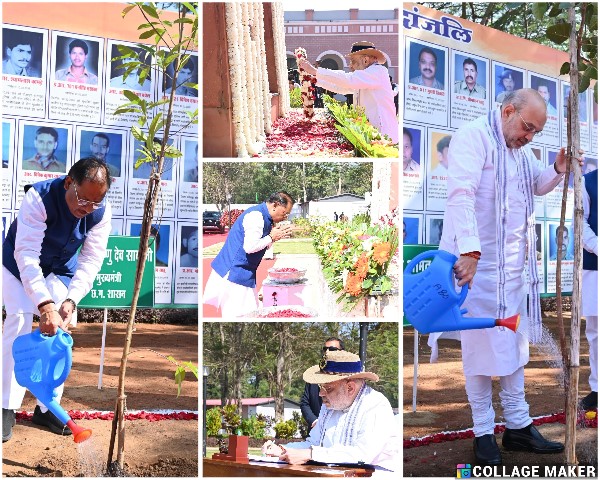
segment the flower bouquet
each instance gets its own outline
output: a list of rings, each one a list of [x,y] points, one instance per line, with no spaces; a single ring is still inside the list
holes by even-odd
[[[398,229],[394,222],[368,225],[364,223],[341,227],[334,222],[315,225],[313,231],[313,244],[317,253],[320,257],[325,278],[334,293],[339,293],[338,303],[344,302],[344,311],[350,311],[366,296],[388,294],[392,288],[392,280],[387,274],[388,268],[398,249]]]
[[[303,111],[306,118],[311,119],[314,115],[314,111],[313,107],[314,103],[314,83],[316,83],[316,78],[314,78],[298,65],[301,83],[301,95],[303,107]],[[304,48],[298,47],[295,51],[296,60],[299,65],[299,59],[304,58],[306,59],[306,51]]]

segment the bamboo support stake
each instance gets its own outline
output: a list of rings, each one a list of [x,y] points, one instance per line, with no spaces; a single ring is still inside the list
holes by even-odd
[[[577,39],[578,32],[576,27],[575,8],[572,4],[568,10],[568,21],[571,26],[571,32],[569,40],[570,64],[570,82],[569,109],[571,117],[570,127],[568,131],[569,151],[571,166],[574,176],[574,216],[573,220],[574,242],[574,267],[572,301],[571,340],[568,389],[567,394],[566,417],[565,452],[567,465],[577,465],[576,446],[576,435],[579,373],[580,335],[581,283],[582,279],[582,248],[583,214],[581,184],[582,186],[581,169],[579,162],[579,140],[580,136],[579,127],[579,101],[578,97],[579,85],[578,65],[579,61],[579,43]],[[582,5],[582,16],[586,13]]]

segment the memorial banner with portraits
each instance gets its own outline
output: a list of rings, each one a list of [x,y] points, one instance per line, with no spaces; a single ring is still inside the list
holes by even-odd
[[[182,158],[166,158],[161,184],[161,190],[153,222],[153,239],[157,241],[155,272],[155,307],[197,307],[199,294],[192,295],[191,283],[198,270],[181,275],[181,261],[181,255],[193,255],[193,237],[187,229],[198,228],[198,146],[197,125],[190,125],[187,112],[198,109],[198,91],[181,84],[198,81],[198,55],[194,54],[181,71],[175,85],[169,76],[162,77],[154,71],[146,78],[135,72],[123,79],[128,60],[121,58],[120,45],[138,52],[140,61],[150,64],[151,60],[140,46],[138,25],[146,22],[142,16],[133,12],[124,18],[121,13],[126,3],[39,3],[14,2],[3,4],[3,61],[2,66],[3,100],[2,214],[4,224],[17,218],[26,185],[65,175],[79,158],[92,156],[107,162],[113,183],[107,197],[113,207],[112,235],[138,235],[151,168],[150,164],[135,165],[142,145],[129,132],[140,116],[133,113],[115,116],[115,109],[127,101],[122,91],[131,90],[150,102],[164,98],[175,88],[175,108],[170,143],[183,153]],[[166,12],[166,16],[173,22],[177,14]],[[167,75],[174,74],[172,64]]]
[[[461,126],[499,107],[508,93],[519,88],[533,88],[545,99],[547,107],[547,121],[542,131],[535,135],[530,145],[534,154],[543,166],[552,164],[561,146],[566,146],[566,101],[569,91],[568,77],[559,75],[561,65],[569,59],[566,53],[486,27],[413,3],[403,3],[404,76],[403,135],[403,205],[406,234],[405,243],[421,243],[438,244],[443,226],[443,214],[447,200],[447,149],[453,135]],[[553,294],[556,290],[556,271],[555,242],[564,186],[560,184],[546,196],[535,197],[535,205],[538,263],[542,293]],[[585,154],[584,173],[597,168],[597,105],[593,100],[592,90],[580,94],[580,142]],[[572,287],[572,260],[565,260],[562,265],[562,291],[569,292]],[[571,177],[567,187],[567,220],[573,217],[573,183]],[[565,237],[572,243],[572,228],[569,224]]]

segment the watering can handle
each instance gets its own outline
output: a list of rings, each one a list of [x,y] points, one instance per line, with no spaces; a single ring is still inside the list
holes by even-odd
[[[418,264],[420,262],[426,259],[432,258],[439,255],[445,256],[452,259],[452,264],[454,265],[458,259],[452,254],[444,250],[438,250],[430,250],[423,252],[419,254],[411,260],[404,270],[404,275],[408,275],[412,273],[412,271]],[[464,284],[461,291],[458,297],[458,306],[462,305],[468,293],[468,284]],[[450,275],[449,282],[452,286],[454,283],[452,276],[453,274],[452,270],[450,270]]]
[[[65,382],[69,374],[72,367],[72,359],[71,355],[66,355],[64,359],[64,364],[63,369],[60,373],[60,375],[57,379],[51,378],[49,383],[54,389]],[[69,334],[60,328],[56,334],[57,338],[56,341],[60,341],[63,345],[65,349],[72,347],[73,341]],[[57,363],[63,359],[61,358],[53,358],[50,362],[48,371],[53,375]],[[34,332],[35,335],[43,339],[51,338],[41,333],[38,327]]]

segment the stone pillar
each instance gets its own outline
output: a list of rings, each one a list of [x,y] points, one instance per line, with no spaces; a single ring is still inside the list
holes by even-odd
[[[266,57],[269,91],[271,94],[271,122],[274,123],[280,115],[276,65],[276,55],[274,45],[274,43],[272,3],[263,3],[264,27],[264,36]]]
[[[203,149],[203,157],[235,157],[234,137],[232,125],[232,103],[229,75],[229,67],[226,32],[225,9],[224,3],[203,3]]]
[[[272,93],[277,93],[278,89],[276,71],[276,61],[274,47],[273,31],[272,12],[272,3],[263,3],[264,25],[264,35],[266,55],[267,70],[268,74],[269,92]]]

